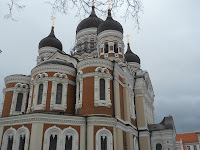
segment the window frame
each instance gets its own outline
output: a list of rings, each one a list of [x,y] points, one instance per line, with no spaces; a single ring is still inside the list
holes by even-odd
[[[48,74],[46,73],[41,73],[43,74],[38,74],[34,80],[33,79],[34,89],[33,100],[33,104],[31,108],[33,110],[31,111],[38,110],[44,110],[46,107],[47,92],[48,88]],[[39,87],[40,84],[43,84],[42,102],[41,104],[37,104],[38,101]]]
[[[12,102],[10,112],[9,116],[10,114],[10,116],[14,115],[18,115],[22,113],[22,112],[26,112],[26,105],[28,100],[28,96],[29,88],[27,84],[19,83],[15,84],[15,85],[13,93]],[[21,111],[16,111],[17,100],[19,92],[20,93],[24,94],[23,95],[21,109]]]
[[[77,75],[76,82],[76,104],[75,108],[77,111],[77,109],[82,107],[82,103],[83,91],[83,72],[81,71],[79,71]]]
[[[94,106],[105,106],[110,108],[111,104],[112,106],[111,102],[110,87],[110,83],[111,85],[110,81],[112,78],[110,74],[108,69],[106,68],[98,67],[95,69],[96,75],[94,77]],[[105,81],[105,100],[100,100],[100,79],[104,79]]]
[[[105,127],[101,129],[100,129],[96,132],[95,139],[95,144],[96,150],[101,150],[101,137],[104,136],[102,137],[107,137],[107,150],[113,150],[113,136],[111,132],[107,129]]]
[[[61,110],[66,111],[67,107],[67,94],[68,84],[69,80],[66,74],[59,73],[55,73],[53,76],[52,87],[51,94],[50,109],[51,110]],[[62,84],[63,88],[62,86],[62,95],[61,104],[56,104],[57,87],[58,84]]]

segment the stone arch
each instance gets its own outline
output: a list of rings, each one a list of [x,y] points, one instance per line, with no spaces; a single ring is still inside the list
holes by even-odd
[[[158,143],[156,145],[156,150],[162,150],[162,144]]]
[[[15,140],[16,145],[16,149],[18,149],[20,141],[20,137],[23,136],[21,137],[25,137],[25,143],[24,150],[28,150],[29,145],[29,141],[30,133],[28,128],[24,126],[20,127],[16,132],[16,142]]]
[[[14,142],[16,133],[16,129],[15,129],[11,127],[10,129],[9,127],[8,131],[7,129],[3,136],[2,147],[1,146],[2,150],[7,149],[8,143],[8,139],[9,137],[13,137],[13,142],[12,149],[14,149]]]
[[[101,137],[107,137],[107,150],[113,150],[113,138],[112,134],[108,129],[104,128],[100,129],[99,129],[96,134],[96,150],[101,150]]]
[[[55,126],[49,128],[45,131],[44,138],[43,150],[49,150],[50,138],[51,135],[55,136],[56,134],[57,136],[57,150],[60,150],[61,149],[61,145],[60,145],[62,130],[61,129]]]
[[[69,128],[65,128],[62,133],[62,138],[63,148],[63,150],[65,146],[66,136],[72,136],[72,140],[73,138],[72,143],[72,149],[74,150],[78,150],[79,142],[79,135],[77,131],[73,128],[71,127],[67,127]]]

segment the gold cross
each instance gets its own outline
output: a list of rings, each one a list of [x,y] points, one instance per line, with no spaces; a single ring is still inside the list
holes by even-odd
[[[54,15],[51,20],[53,21],[52,24],[53,28],[54,26],[56,17],[55,19]]]
[[[92,7],[94,7],[94,0],[92,0]]]
[[[108,10],[110,10],[110,6],[111,0],[108,0]]]
[[[129,40],[130,35],[128,34],[126,36],[127,38],[128,44],[129,42],[130,38]]]

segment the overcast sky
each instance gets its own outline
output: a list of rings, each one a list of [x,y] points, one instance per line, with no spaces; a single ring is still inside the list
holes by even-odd
[[[155,109],[156,123],[161,122],[164,116],[172,115],[174,119],[177,133],[183,132],[200,131],[200,68],[200,21],[199,17],[200,13],[200,0],[143,0],[144,9],[140,16],[140,25],[141,29],[139,32],[133,28],[134,24],[129,20],[126,22],[118,16],[113,17],[121,23],[124,29],[124,38],[128,32],[130,35],[131,50],[141,58],[141,68],[148,71],[152,82],[155,94]],[[45,37],[49,34],[51,26],[51,8],[41,0],[26,1],[26,7],[23,12],[14,14],[19,21],[15,22],[10,20],[6,20],[3,18],[7,11],[6,0],[1,0],[0,5],[0,48],[3,52],[0,55],[0,92],[4,86],[4,77],[13,74],[24,74],[29,75],[31,70],[36,64],[36,58],[38,54],[38,45],[41,39]],[[55,28],[55,33],[58,39],[62,42],[65,52],[69,53],[70,49],[73,45],[75,40],[75,31],[80,19],[74,17],[75,12],[70,12],[69,15],[56,15]],[[0,101],[2,101],[2,92],[0,94]],[[127,43],[125,37],[123,42]]]

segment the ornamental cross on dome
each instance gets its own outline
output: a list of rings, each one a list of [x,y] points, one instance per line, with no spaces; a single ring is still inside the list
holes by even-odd
[[[108,0],[108,10],[110,10],[110,8],[111,0]]]
[[[130,42],[130,35],[128,34],[126,35],[128,43]]]
[[[51,20],[53,21],[52,24],[53,28],[54,26],[56,17],[55,19],[54,15]]]

